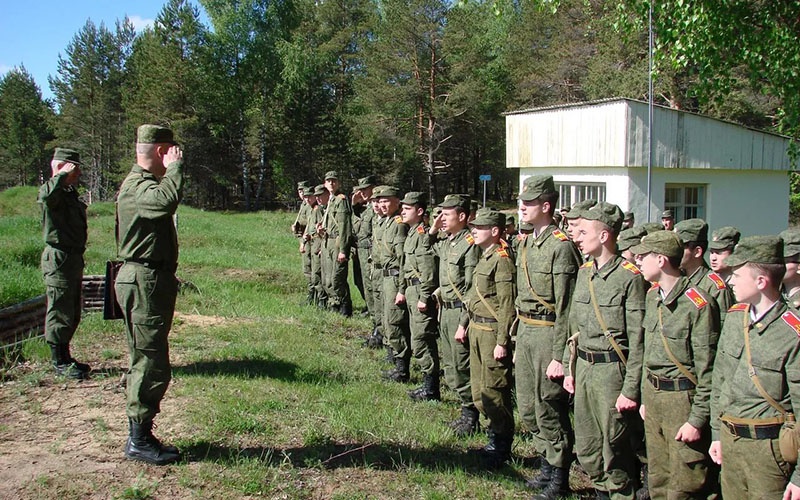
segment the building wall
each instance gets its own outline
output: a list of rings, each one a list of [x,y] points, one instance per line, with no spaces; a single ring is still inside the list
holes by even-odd
[[[628,181],[628,169],[617,167],[610,167],[602,169],[586,167],[560,167],[558,168],[526,168],[520,169],[520,188],[526,178],[532,175],[553,175],[555,183],[604,183],[606,187],[606,201],[619,205],[623,211],[627,211],[629,206],[629,195],[630,185]]]

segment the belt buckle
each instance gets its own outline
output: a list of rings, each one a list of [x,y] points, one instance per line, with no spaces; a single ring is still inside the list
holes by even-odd
[[[653,385],[656,390],[660,390],[660,379],[655,375],[651,373],[649,375],[652,386]]]
[[[590,351],[584,351],[584,352],[586,355],[586,361],[590,363],[591,364],[595,364],[594,357],[594,353]]]

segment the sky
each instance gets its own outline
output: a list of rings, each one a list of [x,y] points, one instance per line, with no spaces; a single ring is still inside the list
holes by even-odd
[[[44,98],[53,98],[48,82],[48,76],[56,76],[58,57],[67,55],[65,50],[68,44],[90,18],[98,27],[102,21],[113,32],[116,21],[128,16],[138,32],[152,24],[166,0],[46,0],[0,0],[0,75],[4,75],[14,67],[23,66],[32,75]]]

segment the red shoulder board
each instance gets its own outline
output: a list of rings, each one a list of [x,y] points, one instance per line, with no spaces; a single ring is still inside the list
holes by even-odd
[[[502,257],[508,258],[510,256],[509,255],[506,249],[502,246],[497,248],[497,253]]]
[[[465,237],[465,240],[471,245],[475,244],[474,243],[474,239],[471,233],[467,233]]]
[[[594,261],[590,260],[581,265],[581,267],[586,268],[590,268],[593,266],[593,262]]]
[[[660,285],[656,282],[654,282],[651,287],[648,291],[652,291],[660,289]]]
[[[395,216],[394,219],[396,223],[401,224],[403,223],[403,221],[402,217],[398,215],[399,216]]]
[[[800,336],[800,318],[791,311],[786,311],[782,316],[783,321],[795,331],[798,336]]]
[[[726,284],[722,277],[718,275],[718,274],[714,272],[710,272],[707,276],[707,278],[711,280],[715,285],[718,290],[723,290],[726,288]]]
[[[555,229],[552,233],[555,237],[562,241],[568,241],[568,236],[559,229]]]
[[[516,237],[518,241],[522,241],[526,238],[527,234],[523,233],[518,233],[516,236]]]
[[[698,310],[706,306],[708,303],[700,294],[697,290],[693,288],[688,288],[685,294],[693,303]]]
[[[503,248],[507,248],[508,246],[508,242],[504,239],[500,239],[499,245]]]
[[[426,232],[425,228],[424,228],[421,224],[417,226],[417,232],[420,234],[425,234]]]
[[[743,311],[748,311],[749,307],[749,305],[745,303],[739,303],[732,305],[728,310],[728,312]]]
[[[641,274],[641,272],[636,265],[628,261],[624,261],[622,264],[622,268],[623,267],[634,274],[637,275]]]

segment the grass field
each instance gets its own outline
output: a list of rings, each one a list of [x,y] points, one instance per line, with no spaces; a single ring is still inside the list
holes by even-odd
[[[412,386],[381,381],[384,353],[361,348],[361,338],[370,328],[364,318],[347,319],[300,304],[305,295],[296,243],[288,231],[294,215],[285,213],[220,214],[184,208],[179,209],[180,278],[194,285],[179,296],[175,324],[170,339],[174,378],[159,414],[157,434],[185,451],[185,459],[177,465],[159,468],[123,460],[122,449],[127,431],[123,394],[116,382],[128,363],[122,324],[103,321],[98,314],[86,314],[73,342],[73,354],[91,363],[97,375],[83,384],[54,378],[48,367],[47,352],[42,340],[30,341],[14,352],[7,352],[0,373],[0,498],[78,498],[157,499],[161,498],[418,499],[486,499],[529,498],[523,479],[535,473],[532,446],[526,439],[515,440],[515,461],[497,472],[483,472],[473,451],[483,445],[486,436],[458,440],[444,424],[457,416],[456,395],[445,390],[443,403],[413,403],[405,394]],[[38,269],[41,236],[34,189],[0,192],[0,299],[14,302],[43,292]],[[101,273],[106,259],[114,257],[113,204],[94,204],[90,209],[86,274]],[[573,487],[585,485],[585,479],[573,468]],[[419,384],[420,372],[413,372],[412,379]]]

